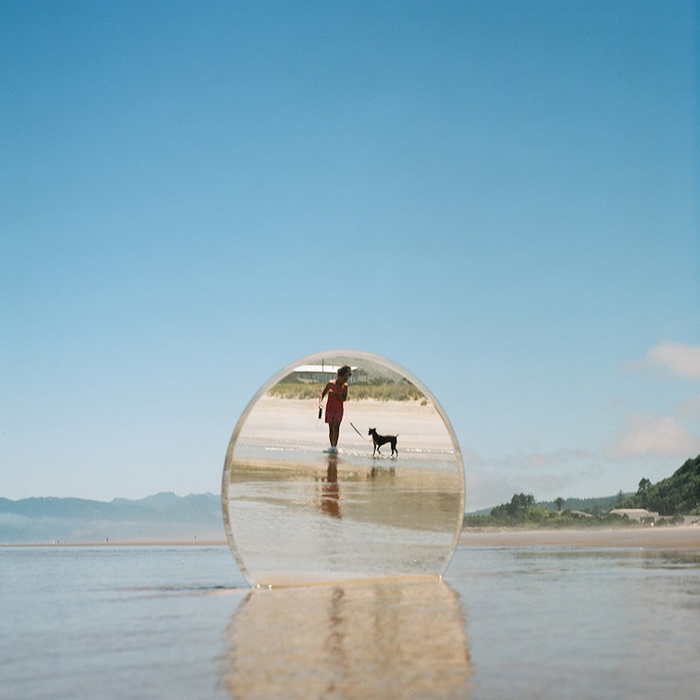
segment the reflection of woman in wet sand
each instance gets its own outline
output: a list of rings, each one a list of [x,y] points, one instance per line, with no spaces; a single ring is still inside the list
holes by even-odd
[[[347,398],[347,382],[351,376],[351,368],[346,365],[337,370],[337,378],[333,381],[327,383],[320,396],[319,401],[319,408],[322,407],[323,399],[328,395],[325,414],[325,421],[329,427],[329,435],[330,447],[324,452],[333,453],[337,452],[337,445],[339,437],[339,432],[344,410],[344,403]]]
[[[325,514],[335,518],[341,518],[340,505],[340,496],[338,479],[337,474],[337,455],[329,453],[327,475],[322,481],[321,511]]]

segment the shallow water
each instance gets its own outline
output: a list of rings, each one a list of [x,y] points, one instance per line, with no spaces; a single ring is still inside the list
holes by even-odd
[[[697,698],[700,676],[700,551],[625,549],[576,549],[526,548],[506,549],[459,550],[448,576],[464,604],[474,672],[470,696],[480,698],[523,697],[530,698],[624,698]]]
[[[250,591],[236,568],[227,547],[0,547],[1,628],[0,671],[2,698],[344,698],[439,697],[456,698],[524,698],[695,697],[700,683],[700,552],[638,549],[458,548],[444,579],[400,579]]]

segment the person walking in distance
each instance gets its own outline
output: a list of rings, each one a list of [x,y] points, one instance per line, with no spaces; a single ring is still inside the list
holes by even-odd
[[[339,437],[340,425],[342,421],[344,410],[344,402],[346,402],[348,390],[347,383],[352,374],[350,366],[345,365],[337,370],[337,376],[335,380],[327,383],[320,396],[319,401],[319,409],[322,408],[324,398],[328,396],[326,403],[325,414],[325,421],[329,427],[329,437],[330,447],[324,452],[333,453],[338,452],[337,445]]]

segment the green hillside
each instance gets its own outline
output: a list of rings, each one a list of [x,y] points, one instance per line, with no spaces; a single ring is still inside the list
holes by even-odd
[[[687,460],[673,475],[655,484],[644,478],[639,482],[639,488],[636,494],[625,494],[621,492],[616,496],[583,499],[569,498],[560,498],[550,502],[537,502],[532,494],[514,494],[512,500],[486,511],[464,515],[464,526],[471,527],[502,526],[554,527],[596,527],[614,525],[637,525],[633,522],[616,514],[610,514],[611,508],[644,508],[666,517],[657,524],[672,524],[682,521],[681,515],[700,515],[700,454],[696,458]]]
[[[636,494],[621,502],[617,507],[634,508],[645,508],[663,515],[683,514],[688,515],[700,515],[700,454],[696,458],[687,460],[673,475],[655,484],[644,478],[639,482],[639,488]]]

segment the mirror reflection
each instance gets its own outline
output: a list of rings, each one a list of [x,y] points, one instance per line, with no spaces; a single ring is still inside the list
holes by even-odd
[[[458,446],[449,422],[435,399],[415,377],[387,360],[360,352],[308,357],[287,367],[265,384],[242,414],[229,445],[222,486],[224,517],[229,542],[242,572],[253,585],[281,585],[399,575],[441,575],[454,550],[461,526],[464,502],[464,477]]]
[[[382,583],[326,586],[252,591],[234,616],[227,631],[227,651],[222,658],[222,672],[225,685],[233,698],[352,698],[375,697],[408,698],[466,698],[469,693],[469,680],[473,672],[464,624],[456,594],[441,580],[430,580],[407,584],[388,580]]]

